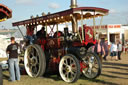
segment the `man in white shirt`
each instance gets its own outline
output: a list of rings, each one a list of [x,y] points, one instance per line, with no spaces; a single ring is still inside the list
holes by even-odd
[[[111,52],[111,61],[113,56],[114,57],[115,55],[117,61],[117,43],[112,43],[110,50]]]

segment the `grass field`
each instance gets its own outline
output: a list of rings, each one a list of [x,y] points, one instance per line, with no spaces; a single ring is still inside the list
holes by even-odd
[[[122,54],[122,60],[119,61],[111,60],[110,56],[108,56],[107,61],[103,61],[102,70],[102,74],[97,78],[93,80],[86,79],[84,76],[81,76],[77,82],[73,83],[67,83],[62,80],[59,76],[53,75],[46,77],[32,78],[27,75],[21,75],[21,81],[12,82],[8,82],[9,75],[8,71],[3,71],[4,77],[4,85],[128,85],[128,54]]]

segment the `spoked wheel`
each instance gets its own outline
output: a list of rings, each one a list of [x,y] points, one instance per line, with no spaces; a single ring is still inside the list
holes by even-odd
[[[59,72],[62,79],[66,82],[70,82],[71,83],[77,81],[80,75],[80,65],[78,59],[73,55],[70,54],[63,56],[60,62],[59,67]]]
[[[3,80],[2,69],[1,64],[0,66],[0,85],[3,85]]]
[[[46,59],[44,53],[42,49],[39,45],[31,45],[29,46],[28,46],[25,52],[24,61],[25,68],[27,73],[30,77],[38,77],[43,75],[45,71],[46,67]]]
[[[82,58],[82,63],[87,66],[84,68],[83,68],[82,72],[85,76],[86,77],[90,79],[93,79],[97,77],[101,74],[101,70],[102,66],[99,58],[96,54],[89,52]]]

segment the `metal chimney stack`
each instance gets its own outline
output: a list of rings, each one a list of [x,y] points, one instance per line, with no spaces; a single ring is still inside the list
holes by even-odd
[[[77,0],[71,0],[71,4],[70,8],[77,8]]]

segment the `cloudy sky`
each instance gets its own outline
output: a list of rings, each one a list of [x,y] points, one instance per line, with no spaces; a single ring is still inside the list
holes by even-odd
[[[20,21],[25,19],[29,19],[31,15],[36,16],[38,14],[40,17],[42,12],[48,13],[49,12],[53,13],[61,11],[67,9],[69,9],[70,4],[70,0],[0,0],[0,4],[1,3],[7,6],[11,9],[12,9],[13,13],[13,17],[10,19],[1,23],[0,24],[0,28],[7,28],[11,29],[13,28],[12,26],[12,22]],[[89,6],[105,8],[110,10],[109,15],[104,17],[103,25],[104,24],[128,24],[128,0],[77,0],[79,8],[81,6]]]

